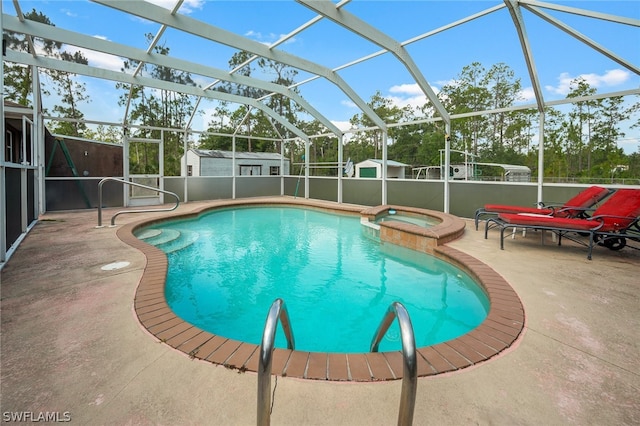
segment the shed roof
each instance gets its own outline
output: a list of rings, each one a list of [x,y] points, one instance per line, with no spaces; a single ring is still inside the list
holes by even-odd
[[[387,160],[387,166],[390,167],[408,167],[409,165],[407,164],[392,160]],[[380,159],[369,159],[362,162],[357,163],[357,165],[360,165],[367,162],[373,162],[382,165],[383,161]]]
[[[283,159],[282,155],[278,153],[262,152],[241,152],[235,151],[235,159],[251,159],[274,160],[279,160]],[[215,158],[226,158],[230,159],[233,158],[233,151],[217,150],[212,150],[190,149],[190,151],[194,153],[200,157]],[[284,158],[285,161],[290,161],[286,158]]]

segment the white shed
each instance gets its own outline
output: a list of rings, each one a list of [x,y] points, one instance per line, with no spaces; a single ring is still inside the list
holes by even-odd
[[[360,162],[355,165],[356,171],[356,177],[365,178],[382,178],[382,171],[383,161],[378,159],[370,159]],[[405,178],[405,168],[410,165],[391,160],[387,160],[387,178]]]
[[[233,151],[189,149],[186,155],[186,171],[185,166],[184,155],[181,160],[181,176],[232,176],[232,163]],[[235,158],[236,176],[259,175],[288,175],[290,168],[290,161],[278,153],[256,152],[235,152]]]

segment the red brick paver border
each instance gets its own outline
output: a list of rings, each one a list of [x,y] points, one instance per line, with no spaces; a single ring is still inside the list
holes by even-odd
[[[136,238],[133,233],[138,228],[169,219],[195,216],[216,208],[253,205],[294,205],[352,214],[378,212],[390,207],[384,206],[366,210],[357,206],[302,199],[256,199],[215,201],[188,214],[170,214],[160,219],[146,220],[122,226],[117,232],[118,237],[124,242],[142,251],[147,259],[147,264],[135,295],[134,308],[141,324],[160,341],[192,357],[242,371],[258,371],[259,346],[241,342],[208,333],[180,319],[169,308],[164,297],[164,290],[167,267],[167,257],[161,250]],[[481,285],[488,295],[490,307],[487,317],[477,328],[458,338],[428,347],[416,348],[418,376],[430,376],[462,369],[487,361],[511,346],[520,335],[524,327],[525,318],[522,303],[513,289],[499,274],[482,262],[445,244],[462,233],[459,223],[442,213],[434,212],[433,216],[444,218],[442,227],[428,232],[443,239],[428,247],[430,253],[453,264],[467,272]],[[343,354],[294,351],[275,348],[273,356],[272,372],[277,375],[319,380],[369,382],[401,379],[403,374],[401,351],[363,354]]]

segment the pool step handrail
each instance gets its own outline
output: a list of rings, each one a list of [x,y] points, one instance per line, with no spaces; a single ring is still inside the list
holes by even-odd
[[[151,209],[131,210],[124,210],[116,212],[111,219],[111,226],[115,226],[115,218],[121,214],[130,213],[166,212],[174,210],[178,208],[180,201],[179,196],[173,192],[125,180],[111,177],[107,177],[102,179],[98,184],[99,191],[98,192],[98,227],[102,227],[102,187],[105,182],[110,181],[120,182],[124,185],[134,186],[155,191],[173,196],[176,200],[175,206],[168,208]]]
[[[389,307],[372,340],[370,352],[377,352],[380,342],[395,318],[397,318],[399,324],[401,337],[403,358],[403,378],[398,419],[398,426],[412,425],[415,406],[417,387],[417,363],[415,341],[413,329],[409,315],[405,307],[399,302],[393,302]]]
[[[283,299],[277,298],[272,304],[269,310],[265,323],[258,361],[257,422],[258,426],[266,426],[270,424],[271,396],[271,381],[272,359],[277,324],[280,319],[287,342],[287,348],[291,350],[295,350],[295,342],[287,309]]]

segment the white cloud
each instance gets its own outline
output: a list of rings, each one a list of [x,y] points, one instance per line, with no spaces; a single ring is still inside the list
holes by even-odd
[[[349,108],[357,108],[356,104],[352,101],[349,99],[345,99],[341,101],[340,100],[340,104]]]
[[[195,122],[200,121],[200,125],[202,129],[208,128],[209,124],[213,122],[217,125],[220,125],[220,117],[216,109],[216,105],[213,105],[209,107],[201,108],[203,114],[196,117],[194,121],[194,127],[196,123]],[[228,125],[230,121],[227,116],[223,116],[222,125]]]
[[[402,108],[409,106],[415,109],[422,108],[428,101],[426,96],[420,87],[417,83],[405,84],[395,85],[390,88],[388,92],[396,96],[386,96],[393,104],[395,106]],[[432,86],[431,85],[432,90],[437,94],[440,90]]]
[[[392,86],[389,90],[390,93],[401,93],[416,95],[423,95],[422,91],[418,84],[404,84],[396,85]]]
[[[265,34],[252,30],[248,30],[250,31],[245,32],[244,36],[255,40],[259,42],[267,45],[271,45],[286,36],[286,34],[277,34],[273,33]],[[290,44],[295,42],[297,38],[293,37],[286,40],[283,44]]]
[[[600,75],[595,73],[583,74],[576,76],[572,76],[566,72],[561,73],[558,79],[558,84],[555,86],[546,85],[545,89],[554,94],[567,95],[571,89],[571,84],[575,79],[580,78],[584,79],[589,86],[595,88],[616,86],[625,83],[631,76],[629,72],[621,69],[615,69],[613,70],[607,70],[604,74]]]
[[[459,81],[455,79],[452,79],[448,80],[442,80],[436,81],[436,85],[437,84],[441,87],[448,85],[453,86],[458,85],[459,83]]]
[[[426,96],[424,94],[420,95],[407,97],[391,96],[387,96],[386,99],[390,100],[395,107],[403,108],[409,106],[415,109],[423,107],[427,100]]]
[[[67,16],[72,17],[76,17],[78,16],[77,13],[74,12],[69,9],[65,8],[60,10]]]
[[[335,125],[336,127],[342,131],[344,131],[348,130],[352,128],[352,124],[348,121],[333,121],[332,119],[331,123]]]
[[[522,89],[519,94],[519,96],[523,102],[527,102],[535,100],[535,93],[532,87],[529,87]]]
[[[77,51],[81,52],[86,59],[87,59],[90,66],[116,71],[120,71],[123,66],[123,60],[119,57],[99,52],[76,47],[70,45],[66,45],[64,50],[72,54]]]

